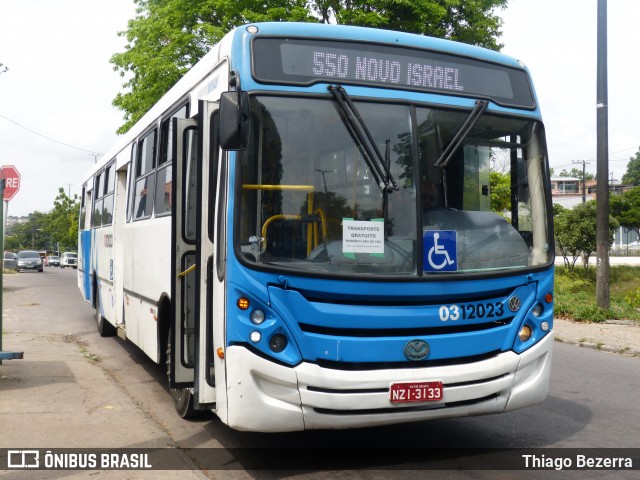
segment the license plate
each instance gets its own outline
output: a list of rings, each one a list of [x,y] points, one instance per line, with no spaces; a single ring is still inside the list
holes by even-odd
[[[432,402],[443,400],[443,387],[442,382],[435,381],[437,382],[424,382],[396,383],[391,385],[390,392],[390,401],[393,403],[420,402]]]

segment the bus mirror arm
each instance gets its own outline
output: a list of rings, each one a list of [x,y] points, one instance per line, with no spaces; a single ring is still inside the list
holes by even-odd
[[[249,100],[247,92],[239,90],[235,91],[229,91],[221,93],[220,102],[220,115],[219,133],[220,145],[223,150],[243,150],[247,148],[248,144],[250,121]]]

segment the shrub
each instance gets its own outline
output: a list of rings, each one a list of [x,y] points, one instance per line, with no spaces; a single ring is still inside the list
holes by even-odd
[[[640,308],[640,288],[636,288],[635,292],[632,292],[625,296],[625,301],[631,308],[635,308],[636,309]]]
[[[611,267],[610,302],[610,308],[606,310],[600,309],[596,304],[596,268],[570,270],[564,267],[556,267],[555,275],[554,302],[555,313],[556,317],[572,319],[576,321],[601,322],[610,319],[625,319],[640,320],[640,268],[628,266]]]
[[[586,305],[581,303],[581,304],[576,306],[575,312],[574,314],[577,320],[584,321],[599,323],[615,317],[611,311],[602,309],[594,305]]]

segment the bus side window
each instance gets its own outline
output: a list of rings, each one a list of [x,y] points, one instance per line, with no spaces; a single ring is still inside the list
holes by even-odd
[[[138,144],[138,154],[136,160],[136,175],[132,214],[134,220],[151,217],[153,209],[153,201],[155,173],[156,130],[153,130],[142,139]]]
[[[135,189],[135,176],[134,178],[136,164],[137,154],[137,143],[134,142],[132,145],[131,156],[131,160],[129,164],[128,171],[127,193],[128,197],[127,202],[127,222],[130,222],[132,218],[132,213],[135,199],[134,195]]]
[[[160,137],[161,139],[159,161],[156,176],[155,207],[155,216],[171,214],[172,198],[173,193],[172,180],[172,166],[173,160],[171,156],[173,149],[172,143],[173,137],[173,118],[186,118],[187,112],[186,104],[170,117],[164,120],[161,125],[161,130]]]
[[[115,163],[113,163],[106,168],[105,172],[103,196],[102,215],[102,225],[110,225],[113,220],[114,188],[115,186]]]
[[[82,191],[80,199],[81,204],[80,208],[79,229],[79,230],[83,230],[87,227],[85,226],[86,218],[86,205],[85,201],[86,191],[86,185],[82,185]]]
[[[95,177],[94,188],[93,187],[94,194],[93,213],[92,211],[91,226],[94,228],[100,227],[102,224],[101,213],[102,209],[101,190],[100,192],[101,181],[103,173],[100,173]]]

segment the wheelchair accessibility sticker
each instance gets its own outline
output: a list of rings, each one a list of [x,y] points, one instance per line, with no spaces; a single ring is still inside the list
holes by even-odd
[[[457,235],[455,230],[426,230],[423,235],[423,252],[424,257],[423,264],[423,271],[427,272],[448,271],[457,271]]]

